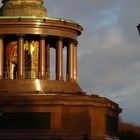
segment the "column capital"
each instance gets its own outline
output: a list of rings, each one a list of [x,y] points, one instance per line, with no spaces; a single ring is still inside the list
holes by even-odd
[[[57,40],[61,39],[59,40],[64,40],[66,38],[62,36],[58,36],[57,39]]]
[[[16,34],[17,37],[25,37],[25,34]]]
[[[78,46],[76,45],[78,45],[78,41],[76,40],[74,40],[74,45]]]
[[[0,38],[4,38],[6,36],[4,35],[0,35]]]
[[[46,35],[40,34],[39,36],[43,38],[45,38],[49,36],[47,35]]]
[[[67,42],[69,46],[71,43],[77,46],[78,45],[78,41],[73,39],[69,39]]]

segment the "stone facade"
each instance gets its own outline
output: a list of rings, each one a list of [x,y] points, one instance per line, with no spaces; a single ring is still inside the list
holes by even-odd
[[[50,117],[43,120],[44,122],[40,122],[40,127],[43,129],[29,129],[33,125],[37,125],[29,121],[26,122],[27,117],[20,122],[11,119],[13,126],[9,125],[5,126],[11,129],[1,129],[0,133],[0,138],[2,139],[11,140],[9,139],[19,140],[21,136],[23,140],[27,139],[30,140],[34,139],[41,140],[51,140],[49,139],[56,140],[117,140],[117,132],[118,116],[121,111],[118,105],[108,99],[93,95],[90,96],[86,95],[76,95],[65,93],[66,94],[43,93],[45,94],[39,93],[41,94],[33,93],[27,93],[21,94],[17,93],[6,93],[6,95],[0,93],[1,99],[0,105],[1,109],[1,114],[0,121],[2,121],[2,116],[6,116],[8,120],[8,118],[11,114],[15,114],[16,120],[20,120],[18,116],[22,113],[23,115],[27,114],[29,116],[35,114],[37,119],[41,113],[49,113]],[[23,128],[27,129],[19,129],[19,125],[17,125],[21,123]],[[45,126],[46,122],[50,124]],[[41,123],[45,124],[41,126]],[[1,124],[0,127],[1,128]]]

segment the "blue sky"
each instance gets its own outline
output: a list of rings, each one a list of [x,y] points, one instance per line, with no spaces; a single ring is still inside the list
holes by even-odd
[[[44,4],[48,11],[48,16],[55,17],[60,17],[69,19],[73,20],[77,22],[83,26],[84,30],[82,34],[78,39],[79,43],[78,45],[79,65],[79,81],[81,88],[89,94],[99,94],[100,96],[104,96],[116,102],[123,108],[123,113],[121,114],[122,120],[140,125],[140,74],[140,40],[138,32],[136,27],[140,22],[140,0],[44,0]]]

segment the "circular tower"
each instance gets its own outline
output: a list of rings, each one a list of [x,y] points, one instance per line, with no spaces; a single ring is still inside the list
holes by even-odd
[[[32,139],[41,140],[64,140],[68,139],[70,140],[93,139],[97,140],[102,139],[109,139],[113,136],[114,140],[117,133],[117,125],[118,115],[121,111],[118,105],[108,99],[93,95],[86,95],[81,89],[78,84],[78,70],[77,47],[78,43],[77,38],[81,33],[83,29],[80,25],[72,21],[61,18],[52,18],[47,16],[47,11],[43,5],[43,0],[2,0],[3,5],[0,10],[0,87],[0,139],[12,140],[34,140]]]
[[[60,18],[52,18],[45,16],[47,15],[46,10],[43,6],[43,0],[3,0],[3,5],[0,10],[1,15],[0,20],[0,44],[1,48],[0,61],[0,76],[1,82],[6,86],[0,86],[0,90],[10,92],[18,92],[22,93],[29,92],[57,93],[80,93],[82,92],[77,82],[78,82],[77,45],[77,36],[81,34],[82,28],[80,25],[72,21],[67,20]],[[51,64],[51,50],[55,51],[55,64]],[[55,65],[55,73],[51,69],[50,65]],[[64,53],[66,47],[66,60],[63,59]],[[51,75],[55,75],[55,79],[50,76]],[[65,63],[66,69],[64,67],[64,61]],[[64,76],[64,70],[66,74]],[[24,88],[22,87],[24,83]]]

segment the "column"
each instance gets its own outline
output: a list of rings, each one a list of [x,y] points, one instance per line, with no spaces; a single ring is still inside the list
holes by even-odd
[[[67,81],[72,82],[73,82],[74,76],[74,58],[73,60],[74,52],[74,43],[72,42],[70,42],[67,47]]]
[[[17,78],[19,79],[23,79],[24,77],[24,72],[25,68],[24,63],[24,37],[22,36],[18,36],[18,40],[17,53]]]
[[[47,80],[50,80],[50,43],[47,43],[46,50],[46,72]]]
[[[77,82],[78,82],[78,62],[77,49],[77,42],[75,42],[74,45],[74,81]]]
[[[45,49],[46,45],[45,47],[45,37],[40,37],[39,53],[39,79],[45,79],[46,77],[46,62]]]
[[[3,47],[4,49],[3,43],[3,39],[4,38],[0,37],[0,79],[3,79]]]
[[[59,38],[56,43],[56,80],[63,80],[63,39],[61,38]]]

